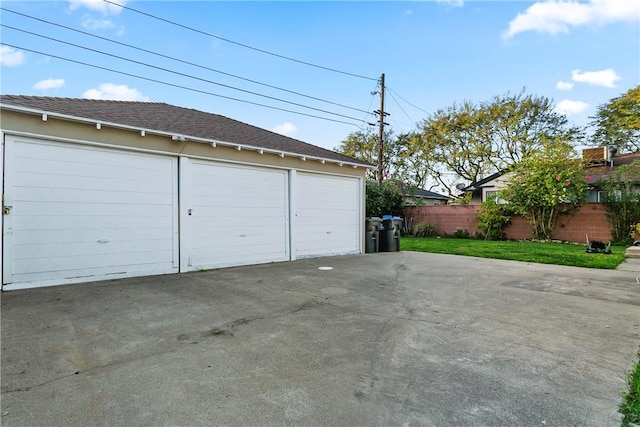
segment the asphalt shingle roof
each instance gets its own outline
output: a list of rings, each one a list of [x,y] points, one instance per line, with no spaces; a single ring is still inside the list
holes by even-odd
[[[140,102],[51,97],[8,95],[0,95],[0,105],[26,108],[53,115],[58,114],[86,120],[92,120],[152,131],[182,135],[186,137],[198,138],[265,149],[342,162],[370,166],[368,163],[292,138],[285,136],[220,115],[158,102]]]

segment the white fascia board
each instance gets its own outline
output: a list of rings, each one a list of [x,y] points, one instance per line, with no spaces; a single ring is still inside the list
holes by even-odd
[[[172,138],[176,136],[176,132],[167,132],[115,123],[52,112],[42,110],[8,104],[0,103],[0,108],[13,111],[71,121],[90,124],[94,126],[99,125],[118,129],[129,130],[138,133],[152,134]],[[279,155],[282,157],[300,157],[302,153],[295,153],[286,151],[269,149],[243,144],[234,143],[207,138],[184,135],[185,138],[191,141],[230,147],[259,152],[260,154],[269,153]],[[314,156],[305,156],[307,160],[312,160],[323,161],[335,164],[351,166],[355,168],[375,169],[375,166],[339,160],[330,159]]]

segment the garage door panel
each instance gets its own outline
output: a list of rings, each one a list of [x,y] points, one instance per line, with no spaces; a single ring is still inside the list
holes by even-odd
[[[192,161],[190,179],[192,216],[189,216],[191,240],[189,261],[191,269],[239,265],[288,260],[288,176],[286,171],[280,170],[246,167],[199,161]]]
[[[104,165],[116,168],[128,168],[133,170],[150,171],[164,171],[165,169],[161,163],[155,162],[149,162],[141,163],[137,156],[123,156],[123,151],[111,150],[102,150],[100,156],[95,155],[96,151],[93,147],[78,145],[68,145],[63,149],[67,151],[73,150],[73,157],[61,157],[61,144],[56,142],[48,142],[44,140],[38,140],[36,144],[19,144],[14,147],[12,158],[18,164],[26,159],[26,164],[31,164],[33,160],[44,161],[48,164],[76,164],[94,166]],[[21,142],[27,142],[26,138],[15,138]]]
[[[228,195],[223,194],[217,195],[198,195],[198,209],[209,209],[209,212],[221,209],[226,209],[228,210],[233,208],[233,212],[237,213],[239,209],[249,209],[247,205],[253,205],[252,210],[256,210],[256,207],[281,210],[285,205],[284,201],[278,199],[282,198],[282,193],[276,193],[271,198],[263,194],[259,197],[235,197],[231,191]]]
[[[53,217],[45,215],[31,215],[32,221],[28,224],[21,227],[14,227],[14,229],[23,231],[52,230],[112,230],[115,232],[122,230],[143,230],[156,229],[160,228],[165,230],[173,224],[173,219],[164,217],[149,218],[139,217],[129,218],[124,224],[121,217],[115,216],[103,216],[79,217],[63,216]],[[18,222],[23,220],[18,218]],[[95,223],[99,220],[98,224]]]
[[[360,253],[360,236],[359,231],[360,217],[360,181],[356,178],[339,177],[304,173],[300,173],[297,178],[296,219],[296,241],[295,245],[297,257]]]
[[[160,238],[156,239],[145,239],[144,241],[128,239],[116,240],[102,239],[94,241],[87,241],[44,243],[40,242],[18,244],[14,242],[14,260],[46,258],[48,257],[55,258],[60,254],[69,257],[83,256],[86,254],[93,254],[101,257],[108,254],[142,254],[150,252],[157,252],[150,249],[154,246],[159,248],[166,247],[171,241],[165,238]]]
[[[109,204],[112,203],[127,204],[160,205],[166,203],[165,196],[161,193],[154,191],[143,191],[145,192],[126,190],[100,191],[85,189],[77,189],[72,193],[68,192],[68,187],[64,188],[48,188],[26,187],[23,186],[21,190],[21,201],[28,202],[32,200],[36,200],[44,202],[77,203],[76,202]]]
[[[157,192],[157,189],[171,184],[170,181],[155,179],[146,179],[142,178],[133,180],[124,178],[119,176],[107,177],[96,177],[76,175],[62,175],[48,174],[48,179],[45,181],[40,180],[37,175],[43,170],[41,168],[39,171],[26,173],[16,173],[15,178],[21,187],[29,187],[49,189],[61,188],[73,190],[79,190],[83,189],[97,191],[101,192],[114,190],[117,191],[127,190],[131,192],[144,192],[149,191],[153,193]]]
[[[26,201],[18,200],[14,200],[14,214],[21,220],[31,222],[30,217],[46,215],[54,220],[56,216],[75,217],[89,217],[98,218],[106,216],[122,216],[126,217],[137,216],[145,217],[155,215],[155,216],[172,218],[173,214],[173,206],[169,205],[149,205],[135,203],[101,202],[86,202],[82,201],[62,203],[56,202]],[[31,215],[29,214],[37,211],[38,215]],[[16,221],[16,227],[19,227],[20,222]]]
[[[16,164],[24,174],[37,173],[44,169],[49,170],[50,176],[57,177],[63,177],[67,176],[78,177],[116,177],[120,179],[131,180],[140,180],[143,182],[153,182],[157,179],[165,180],[167,179],[162,170],[158,170],[153,168],[145,168],[143,164],[138,168],[119,165],[91,164],[83,163],[79,161],[60,161],[40,159],[30,159],[24,158],[16,162]],[[144,172],[144,176],[140,176],[140,172]]]
[[[14,286],[27,287],[32,279],[43,285],[74,281],[81,276],[88,280],[100,280],[114,275],[119,277],[177,271],[177,158],[139,154],[123,151],[15,137],[9,137],[5,154],[7,161],[5,186],[13,205],[10,217],[5,225],[5,265],[10,264],[3,281]]]
[[[166,262],[147,262],[143,264],[121,264],[119,272],[113,269],[113,265],[101,266],[96,266],[92,264],[86,268],[79,268],[76,266],[68,270],[62,270],[56,265],[52,265],[50,270],[34,271],[29,269],[26,272],[14,273],[14,282],[8,289],[38,286],[45,286],[57,283],[75,283],[93,281],[98,277],[105,280],[112,278],[128,277],[132,277],[167,273]],[[52,274],[59,274],[64,273],[64,281],[53,282],[51,278]],[[110,261],[108,258],[104,261]]]
[[[87,242],[94,243],[105,238],[105,234],[103,230],[90,228],[84,229],[67,229],[50,229],[22,230],[14,236],[13,241],[14,245],[35,245],[44,244],[47,242],[70,243],[83,243]],[[109,232],[110,241],[116,242],[121,241],[136,241],[140,239],[159,240],[166,240],[166,227],[155,228],[147,227],[148,228],[112,229]]]

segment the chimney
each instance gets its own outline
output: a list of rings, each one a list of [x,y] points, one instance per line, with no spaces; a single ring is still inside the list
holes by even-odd
[[[593,148],[582,149],[582,156],[584,160],[593,161],[591,162],[607,160],[609,157],[608,151],[608,147],[597,147]]]

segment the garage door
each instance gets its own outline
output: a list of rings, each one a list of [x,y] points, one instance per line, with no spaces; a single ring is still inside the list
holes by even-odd
[[[178,266],[177,187],[177,160],[173,158],[7,136],[5,151],[5,206],[11,207],[3,222],[4,266],[3,282],[6,289],[175,272]]]
[[[361,198],[360,181],[352,178],[328,176],[305,173],[298,173],[296,180],[295,218],[294,237],[296,258],[329,255],[360,253],[360,202]]]
[[[204,161],[190,160],[189,166],[189,209],[187,214],[189,241],[184,243],[189,249],[188,269],[192,270],[262,263],[289,260],[288,193],[288,175],[286,171],[228,165]]]

